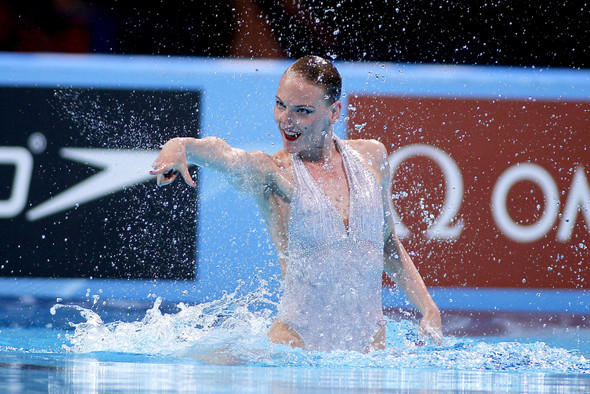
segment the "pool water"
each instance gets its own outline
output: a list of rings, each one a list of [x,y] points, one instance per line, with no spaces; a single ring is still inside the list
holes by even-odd
[[[66,306],[51,300],[4,300],[1,307],[0,332],[0,392],[271,392],[379,392],[391,390],[405,392],[457,391],[498,392],[590,392],[590,330],[585,323],[587,316],[570,316],[559,319],[536,315],[524,322],[522,317],[488,314],[445,313],[442,317],[448,332],[442,346],[419,340],[416,319],[405,311],[388,311],[388,349],[365,354],[341,351],[326,353],[312,352],[269,343],[265,334],[275,311],[273,302],[262,290],[243,296],[228,294],[219,300],[198,305],[168,304],[157,297],[148,303],[102,302],[95,300]],[[553,326],[546,321],[558,321]]]

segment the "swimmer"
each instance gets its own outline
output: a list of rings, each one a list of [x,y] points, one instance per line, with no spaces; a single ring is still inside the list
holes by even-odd
[[[163,147],[153,166],[159,187],[171,183],[180,175],[189,186],[197,186],[188,170],[188,162],[225,174],[235,187],[250,194],[255,200],[277,251],[281,269],[283,290],[277,317],[269,329],[268,336],[272,342],[321,351],[338,349],[364,352],[384,348],[386,343],[381,298],[382,275],[383,269],[421,313],[420,334],[441,343],[442,333],[440,314],[411,258],[395,234],[390,195],[390,179],[386,148],[376,140],[340,140],[332,131],[342,112],[341,92],[342,78],[331,62],[316,56],[306,56],[293,63],[281,77],[275,99],[274,118],[282,136],[283,148],[272,156],[259,151],[249,152],[229,146],[223,139],[215,137],[170,139]]]

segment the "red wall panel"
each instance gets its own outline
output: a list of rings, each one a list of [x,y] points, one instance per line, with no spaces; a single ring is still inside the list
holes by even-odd
[[[428,285],[441,286],[546,288],[589,289],[590,276],[590,188],[588,183],[590,167],[590,102],[489,99],[432,98],[353,95],[349,96],[347,126],[349,138],[377,138],[387,146],[394,172],[392,183],[393,204],[399,219],[407,228],[407,232],[399,230],[406,246]],[[444,210],[453,218],[446,225],[436,227]]]

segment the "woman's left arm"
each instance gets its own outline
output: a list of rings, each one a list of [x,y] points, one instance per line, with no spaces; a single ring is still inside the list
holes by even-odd
[[[422,279],[411,258],[393,231],[387,237],[384,248],[384,269],[387,274],[406,295],[412,304],[419,310],[422,315],[420,326],[420,334],[429,336],[438,344],[442,344],[442,327],[440,313],[438,308],[432,299]]]
[[[412,304],[419,310],[422,315],[420,326],[420,334],[429,336],[439,345],[442,341],[442,327],[440,313],[438,308],[431,297],[422,278],[409,255],[395,233],[392,211],[391,192],[391,179],[386,147],[375,141],[372,146],[372,162],[378,165],[372,168],[379,173],[381,179],[384,214],[384,269],[387,274],[406,295]]]

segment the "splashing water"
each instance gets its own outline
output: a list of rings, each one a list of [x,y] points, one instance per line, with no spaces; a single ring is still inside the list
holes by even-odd
[[[75,333],[66,335],[71,345],[63,347],[66,351],[80,353],[103,351],[165,355],[180,354],[193,344],[210,344],[237,336],[263,337],[268,327],[274,304],[265,286],[261,286],[254,291],[243,296],[238,296],[239,288],[217,300],[192,306],[181,303],[177,305],[179,312],[170,314],[162,313],[160,309],[162,298],[158,296],[152,308],[147,310],[145,316],[141,321],[104,323],[99,315],[92,310],[75,305],[55,304],[50,311],[53,315],[61,308],[71,308],[79,311],[85,321],[81,323],[70,323],[75,329]],[[257,310],[252,311],[255,306]]]
[[[276,367],[355,368],[437,368],[461,370],[474,370],[590,374],[590,361],[577,352],[549,346],[542,342],[529,343],[503,342],[493,344],[462,338],[446,337],[442,347],[431,344],[419,345],[418,326],[409,320],[395,321],[387,317],[387,348],[365,354],[351,351],[333,351],[329,353],[309,351],[271,343],[266,335],[272,321],[277,302],[271,301],[272,295],[264,284],[249,294],[238,295],[239,288],[217,300],[192,306],[178,303],[179,312],[168,314],[160,311],[162,300],[159,296],[141,321],[104,323],[99,315],[93,311],[76,305],[57,304],[50,310],[53,315],[59,308],[74,308],[86,320],[81,323],[71,323],[76,332],[65,336],[71,344],[62,346],[69,353],[113,352],[175,357],[193,359],[204,364],[219,364]]]
[[[173,136],[180,135],[193,135],[198,132],[198,107],[199,97],[196,92],[178,91],[169,92],[142,90],[111,90],[80,88],[61,88],[54,91],[54,99],[49,104],[53,106],[55,115],[64,121],[66,125],[73,128],[77,133],[72,133],[72,138],[106,148],[153,149]]]

